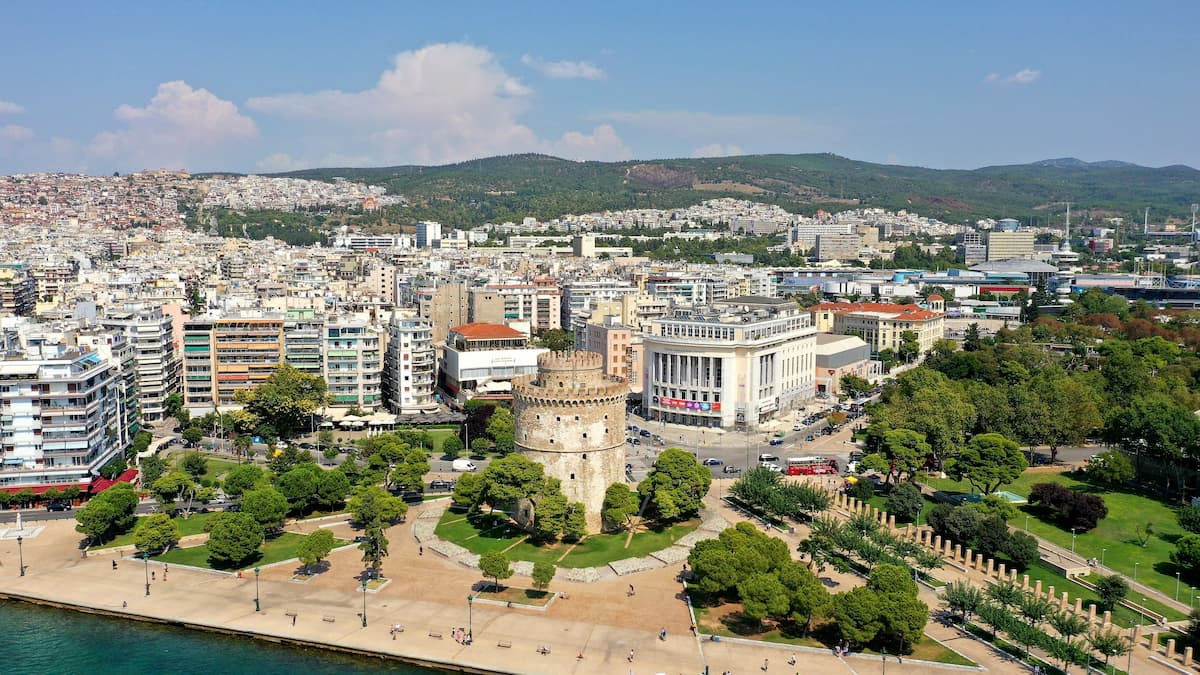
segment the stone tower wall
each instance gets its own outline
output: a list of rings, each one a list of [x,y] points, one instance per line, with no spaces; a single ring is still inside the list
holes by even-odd
[[[584,503],[589,531],[598,531],[601,527],[601,513],[605,491],[613,482],[623,482],[625,462],[625,399],[629,387],[624,381],[604,375],[602,356],[588,352],[542,354],[539,358],[539,374],[513,380],[516,450],[533,460],[542,463],[548,476],[559,479],[568,501]]]

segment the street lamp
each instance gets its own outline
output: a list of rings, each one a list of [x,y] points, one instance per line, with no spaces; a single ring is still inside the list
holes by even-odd
[[[145,595],[148,597],[150,594],[150,583],[148,567],[149,552],[145,551],[142,555],[144,563],[145,581]]]
[[[25,576],[25,568],[23,564],[23,537],[19,534],[17,538],[19,557],[19,576]]]
[[[365,574],[362,579],[363,608],[362,615],[362,627],[366,628],[367,626],[366,602],[367,596],[367,585],[368,581]]]
[[[1076,536],[1076,527],[1071,527],[1072,535],[1072,544],[1071,551],[1073,555],[1075,552]]]
[[[1137,580],[1137,572],[1138,566],[1140,563],[1135,561],[1134,566],[1133,581],[1136,582]]]
[[[468,626],[468,638],[471,639],[473,638],[473,595],[469,594],[467,597],[469,613]]]
[[[1178,602],[1178,597],[1180,589],[1180,572],[1176,571],[1176,582],[1175,597],[1175,601]]]
[[[882,671],[883,675],[886,675],[886,660],[887,652],[886,648],[882,648],[881,654],[882,664]]]
[[[1105,554],[1107,549],[1102,547],[1102,551],[1101,560],[1100,564],[1102,568],[1105,566]]]
[[[1026,514],[1025,525],[1025,532],[1028,533],[1029,531],[1029,523],[1030,515]]]
[[[259,581],[259,577],[261,568],[256,566],[254,569],[256,584],[255,607],[256,607],[255,611],[260,613],[261,609],[260,604]]]

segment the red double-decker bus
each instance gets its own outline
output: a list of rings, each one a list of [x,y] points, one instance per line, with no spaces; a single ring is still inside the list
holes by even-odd
[[[808,456],[806,457],[795,457],[786,459],[786,475],[837,475],[838,469],[836,459],[830,457]]]

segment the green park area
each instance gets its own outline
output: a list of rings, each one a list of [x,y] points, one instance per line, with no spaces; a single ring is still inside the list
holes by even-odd
[[[308,536],[287,532],[267,537],[259,548],[259,552],[235,566],[229,567],[216,566],[210,560],[208,544],[192,547],[174,549],[150,559],[159,562],[191,566],[209,569],[222,569],[231,570],[251,568],[255,566],[266,565],[298,557],[300,548]],[[334,546],[341,546],[350,542],[335,539]]]
[[[196,513],[187,517],[179,516],[171,518],[179,528],[179,535],[184,537],[204,533],[207,524],[217,513]],[[104,545],[108,547],[116,547],[133,546],[138,528],[148,521],[144,517],[138,518],[133,528],[128,532],[119,535]]]
[[[1108,486],[1099,487],[1077,479],[1065,472],[1026,471],[1015,481],[1002,487],[1007,491],[1027,498],[1034,484],[1047,482],[1060,484],[1073,490],[1102,496],[1108,512],[1094,529],[1074,535],[1074,550],[1081,558],[1102,560],[1106,567],[1154,588],[1173,598],[1178,587],[1180,601],[1187,603],[1192,592],[1185,577],[1177,583],[1176,572],[1183,572],[1169,560],[1175,541],[1186,532],[1178,525],[1173,509],[1155,498]],[[1038,509],[1023,504],[1009,522],[1011,526],[1056,544],[1068,550],[1072,549],[1072,532],[1042,519]],[[954,494],[973,492],[966,482],[935,478],[922,478],[921,482],[935,489]],[[1182,613],[1150,601],[1147,607],[1174,619],[1184,618]],[[1063,587],[1064,578],[1047,568],[1048,578],[1043,579],[1043,586],[1055,581],[1056,587]],[[1137,532],[1148,523],[1153,523],[1153,533],[1147,538]],[[1127,599],[1142,604],[1137,592],[1130,592]],[[1071,596],[1076,595],[1075,588],[1082,588],[1072,583]]]
[[[447,509],[434,532],[439,538],[459,545],[474,553],[502,552],[512,561],[548,562],[564,568],[576,568],[601,566],[620,559],[645,556],[653,552],[667,548],[699,526],[699,519],[694,519],[635,532],[631,540],[628,533],[600,534],[587,536],[577,543],[558,541],[547,543],[536,543],[530,540],[529,533],[515,526],[505,513],[469,515],[465,510]]]

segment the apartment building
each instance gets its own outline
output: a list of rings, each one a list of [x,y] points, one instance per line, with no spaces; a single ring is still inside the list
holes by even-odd
[[[284,348],[284,361],[289,365],[306,374],[323,377],[325,372],[325,319],[312,309],[287,310],[283,328]]]
[[[1019,258],[1034,258],[1036,234],[1031,231],[992,231],[987,234],[987,262]]]
[[[627,380],[632,391],[641,392],[641,360],[644,346],[641,335],[622,323],[620,316],[610,315],[599,317],[594,313],[591,319],[576,334],[575,349],[596,353],[601,356],[605,374]]]
[[[364,322],[327,322],[325,329],[324,377],[327,383],[333,406],[359,407],[371,410],[382,404],[382,384],[383,356],[379,331]]]
[[[862,237],[856,233],[820,233],[816,235],[814,257],[819,261],[842,260],[857,260],[862,246]]]
[[[27,266],[21,263],[5,265],[0,265],[0,316],[33,316],[36,305],[36,284]]]
[[[128,438],[120,432],[128,415],[122,403],[123,384],[120,367],[104,359],[98,351],[58,344],[27,344],[19,350],[5,352],[0,360],[0,488],[79,484],[84,490],[102,465],[123,453],[128,446]]]
[[[650,334],[644,337],[643,385],[643,408],[646,418],[693,426],[756,430],[759,425],[811,400],[815,395],[814,364],[816,330],[810,317],[789,300],[746,297],[730,299],[713,307],[652,320]]]
[[[931,349],[936,341],[944,338],[944,314],[941,310],[926,309],[914,304],[866,303],[835,302],[819,304],[808,309],[818,330],[843,335],[858,335],[870,346],[872,357],[876,358],[883,349],[900,350],[903,332],[912,331],[917,335],[920,355]],[[932,303],[942,302],[941,296],[929,296]]]
[[[174,339],[174,318],[159,308],[131,307],[127,309],[111,311],[98,322],[106,328],[123,332],[126,336],[135,355],[136,388],[137,392],[136,405],[142,420],[149,422],[158,422],[166,416],[165,399],[172,394],[180,391],[182,364]]]
[[[419,316],[432,326],[434,347],[445,344],[451,327],[469,323],[469,308],[470,298],[468,286],[464,283],[448,283],[419,289],[414,293]]]
[[[433,248],[436,242],[442,239],[442,227],[440,223],[423,221],[416,224],[416,247],[420,249],[426,249]]]
[[[598,280],[591,279],[564,282],[562,289],[562,310],[560,320],[560,326],[571,326],[572,317],[590,313],[596,302],[610,301],[626,295],[638,295],[640,290],[627,280],[607,279]]]
[[[537,373],[537,356],[549,349],[529,347],[529,338],[521,332],[501,324],[471,323],[452,328],[444,346],[440,377],[441,388],[451,397],[462,403],[471,398],[511,399],[511,382],[514,377]]]
[[[543,284],[494,284],[479,288],[470,289],[468,305],[470,323],[487,323],[528,322],[535,332],[561,328],[561,294],[556,287]]]
[[[284,333],[285,317],[231,317],[195,318],[184,322],[184,394],[186,407],[195,414],[204,414],[213,410],[237,405],[234,396],[238,390],[255,387],[267,379],[284,360]]]
[[[437,408],[434,392],[437,372],[432,326],[423,319],[394,312],[388,324],[388,339],[384,365],[382,394],[385,406],[393,413],[402,414],[433,410]]]

